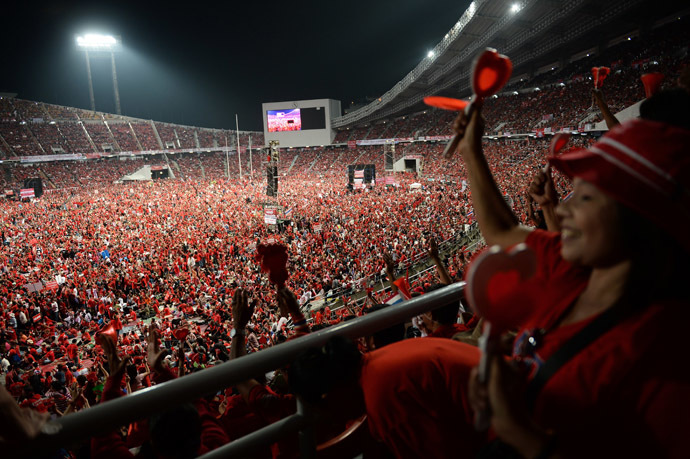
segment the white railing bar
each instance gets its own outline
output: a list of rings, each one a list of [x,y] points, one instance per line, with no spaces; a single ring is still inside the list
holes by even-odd
[[[252,378],[256,375],[280,368],[293,360],[306,349],[322,345],[333,336],[344,336],[352,339],[367,335],[425,312],[459,300],[465,283],[459,282],[393,306],[307,335],[219,365],[100,404],[85,410],[59,418],[46,424],[41,435],[26,448],[26,452],[47,451],[118,427],[169,409],[173,406],[189,402]]]

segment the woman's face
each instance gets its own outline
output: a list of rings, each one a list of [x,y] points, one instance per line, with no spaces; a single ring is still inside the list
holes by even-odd
[[[556,212],[561,219],[562,235],[562,245],[561,254],[565,260],[581,265],[596,268],[610,267],[628,258],[627,250],[625,248],[617,202],[591,184],[575,177],[572,197],[558,206]]]

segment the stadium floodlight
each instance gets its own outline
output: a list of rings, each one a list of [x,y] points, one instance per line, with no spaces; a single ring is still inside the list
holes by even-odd
[[[521,7],[519,3],[515,3],[513,4],[512,4],[510,12],[514,14],[520,11]]]
[[[112,35],[90,34],[85,34],[76,36],[76,43],[78,48],[84,51],[86,60],[91,110],[95,112],[95,102],[92,79],[89,52],[98,53],[96,54],[106,53],[110,53],[111,63],[116,113],[120,116],[121,110],[115,60],[115,53],[121,51],[121,39]]]
[[[84,34],[86,35],[76,37],[77,47],[95,51],[110,51],[115,49],[121,42],[115,37],[111,35],[89,34]]]
[[[429,58],[435,57],[434,56],[434,52],[435,51],[432,50],[428,51],[427,56]]]

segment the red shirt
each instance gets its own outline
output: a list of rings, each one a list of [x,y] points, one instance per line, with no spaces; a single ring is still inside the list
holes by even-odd
[[[365,355],[361,371],[360,382],[363,391],[370,430],[373,436],[386,444],[397,457],[411,457],[458,458],[459,447],[467,457],[473,457],[486,441],[484,435],[474,432],[472,415],[467,400],[468,381],[470,370],[479,363],[479,348],[452,340],[436,338],[403,340]]]
[[[560,447],[577,457],[592,456],[592,445],[597,445],[596,456],[608,457],[687,457],[688,446],[684,436],[690,429],[690,367],[681,363],[687,360],[687,346],[680,341],[690,320],[690,304],[667,301],[648,305],[601,336],[560,368],[547,382],[536,401],[535,418],[542,427],[552,429],[557,433]],[[560,237],[553,233],[533,231],[525,242],[537,253],[539,274],[545,289],[540,293],[549,300],[550,307],[537,310],[516,337],[514,352],[529,364],[537,367],[594,318],[550,330],[586,286],[588,272],[573,266],[560,257]],[[522,343],[534,329],[549,329],[533,356],[527,355]]]

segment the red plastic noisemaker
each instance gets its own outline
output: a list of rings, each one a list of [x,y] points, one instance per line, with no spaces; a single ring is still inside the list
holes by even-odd
[[[643,74],[641,77],[645,90],[645,97],[648,98],[652,97],[658,90],[664,78],[664,74],[657,72]]]
[[[469,105],[468,101],[453,98],[438,96],[429,96],[424,98],[424,103],[427,105],[451,111],[462,111]]]
[[[175,338],[179,341],[184,341],[187,336],[188,336],[190,332],[188,328],[177,328],[179,329],[175,329],[172,333]]]
[[[485,98],[489,97],[497,93],[507,82],[511,76],[513,67],[512,63],[508,57],[500,54],[494,48],[486,48],[477,58],[473,64],[472,80],[471,81],[474,94],[471,101],[465,109],[466,116],[470,117],[472,112],[473,106],[481,106]],[[453,139],[446,147],[443,154],[448,159],[456,150],[463,136],[456,135]]]
[[[593,67],[592,72],[594,83],[594,88],[596,89],[602,87],[604,81],[610,72],[610,68],[606,67]]]

